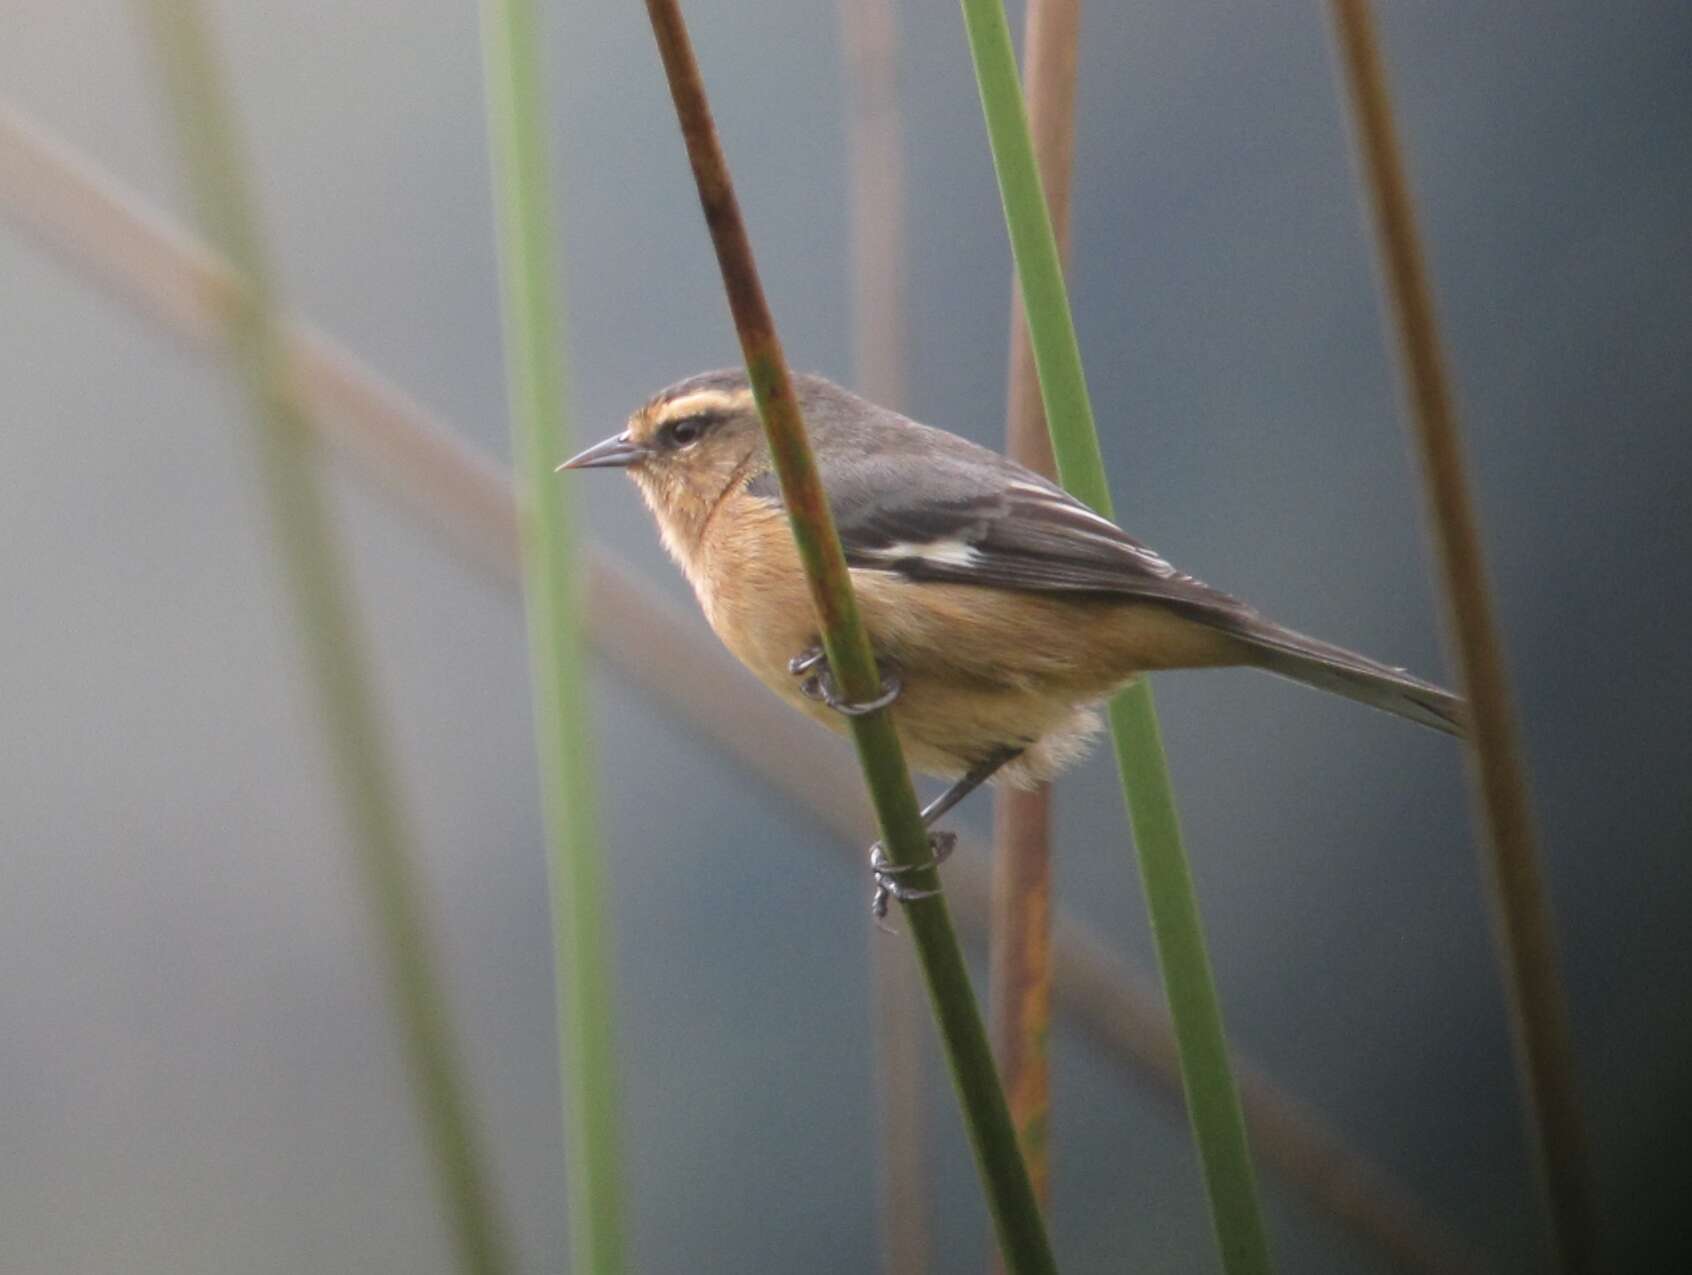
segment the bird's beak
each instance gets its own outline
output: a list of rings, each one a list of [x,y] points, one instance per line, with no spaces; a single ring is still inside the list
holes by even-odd
[[[591,446],[558,466],[556,471],[602,467],[627,467],[645,458],[650,453],[648,448],[631,440],[626,431]]]

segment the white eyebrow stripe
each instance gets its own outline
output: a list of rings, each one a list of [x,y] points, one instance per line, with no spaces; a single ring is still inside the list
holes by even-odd
[[[657,414],[658,424],[695,415],[713,413],[728,413],[743,409],[750,404],[752,397],[750,389],[731,391],[709,389],[692,392],[660,405]]]

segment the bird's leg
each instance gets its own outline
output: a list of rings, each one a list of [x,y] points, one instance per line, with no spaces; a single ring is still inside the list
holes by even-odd
[[[900,695],[902,684],[897,671],[891,668],[881,674],[881,693],[872,700],[861,702],[848,701],[840,695],[823,647],[818,643],[790,660],[788,666],[789,674],[806,679],[800,685],[800,690],[806,697],[823,703],[846,716],[863,716],[892,704]]]
[[[969,770],[921,811],[922,826],[929,830],[930,860],[914,864],[896,864],[889,860],[883,843],[879,840],[872,845],[869,856],[875,888],[872,898],[872,912],[879,924],[886,917],[889,898],[897,898],[901,903],[934,896],[939,890],[918,889],[903,883],[900,878],[910,873],[938,867],[955,849],[956,833],[931,830],[931,825],[1023,752],[1023,748],[1006,746],[997,749]]]

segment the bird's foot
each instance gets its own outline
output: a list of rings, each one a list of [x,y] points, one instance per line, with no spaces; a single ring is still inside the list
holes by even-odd
[[[888,858],[884,845],[879,840],[870,847],[869,860],[875,887],[870,908],[877,923],[883,930],[890,898],[905,903],[936,896],[941,892],[937,889],[920,889],[903,880],[910,874],[936,868],[948,858],[956,847],[957,834],[947,831],[929,831],[928,838],[931,856],[928,860],[914,864],[897,864]]]
[[[859,702],[847,700],[841,695],[828,662],[826,652],[821,645],[814,645],[788,662],[788,671],[794,676],[803,678],[799,688],[806,697],[824,704],[848,717],[863,716],[891,705],[901,693],[902,683],[896,671],[890,669],[882,674],[881,693],[871,700]]]

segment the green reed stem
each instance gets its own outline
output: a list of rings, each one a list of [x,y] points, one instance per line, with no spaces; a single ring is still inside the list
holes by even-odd
[[[560,289],[552,249],[556,229],[545,139],[546,108],[535,7],[527,0],[484,0],[482,7],[488,125],[497,211],[519,529],[544,817],[547,827],[565,1124],[573,1272],[609,1275],[625,1266],[606,888],[596,820],[596,768],[589,733],[582,602],[575,517],[553,468],[572,450],[565,444]]]
[[[390,989],[460,1268],[476,1275],[497,1275],[511,1266],[458,1058],[423,897],[368,670],[367,644],[351,604],[352,592],[316,468],[310,429],[297,402],[272,273],[247,185],[230,101],[197,0],[146,0],[139,9],[151,33],[199,216],[241,276],[229,312],[230,347],[261,426],[257,433],[264,491],[326,729],[332,765],[355,835],[359,876],[387,958]]]
[[[1230,1068],[1221,1015],[1149,684],[1143,679],[1111,701],[1109,715],[1142,878],[1178,1044],[1188,1108],[1225,1269],[1232,1275],[1257,1275],[1272,1269],[1239,1098]],[[1058,471],[1068,491],[1102,514],[1111,514],[1111,500],[1068,301],[1061,261],[1040,182],[1002,0],[961,0]]]
[[[763,290],[686,27],[676,0],[646,1],[745,359],[832,670],[846,698],[862,702],[879,695],[880,679],[859,615],[843,553],[810,447],[788,367]],[[903,878],[917,889],[936,893],[904,905],[1007,1267],[1020,1275],[1055,1271],[1045,1229],[1022,1157],[936,871],[930,865]],[[852,732],[890,859],[902,865],[931,864],[932,856],[913,787],[889,713],[885,709],[851,720]]]

